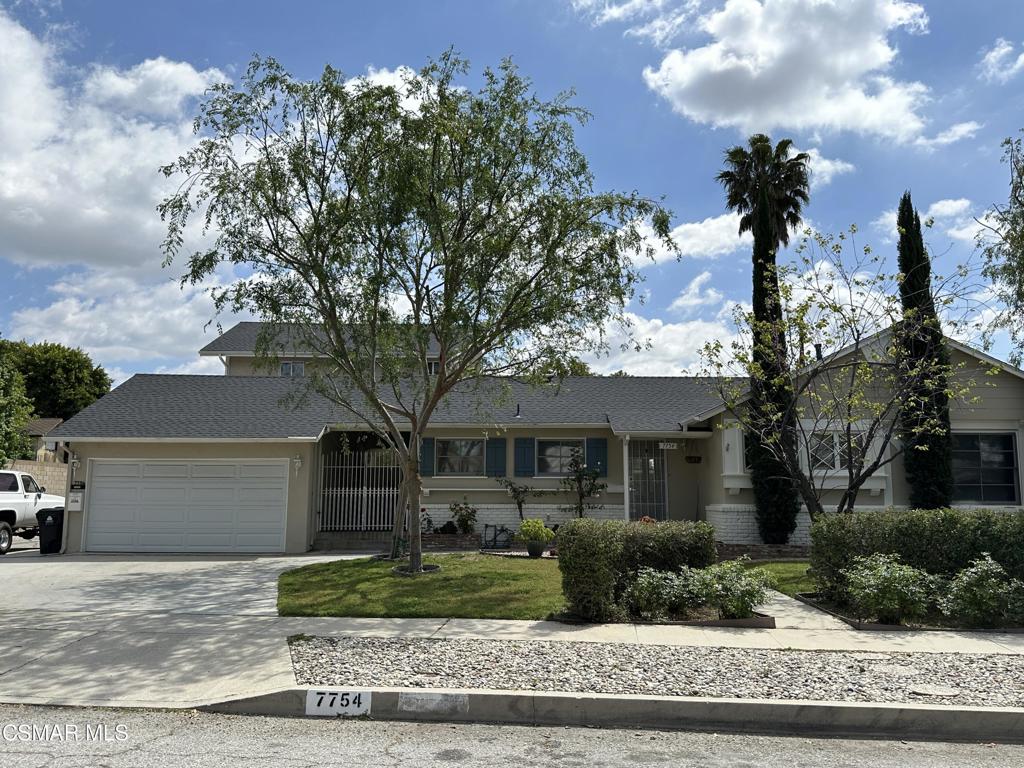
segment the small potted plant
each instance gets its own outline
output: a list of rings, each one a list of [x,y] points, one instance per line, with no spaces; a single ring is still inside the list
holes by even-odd
[[[530,558],[540,558],[549,542],[554,538],[555,534],[551,529],[547,528],[541,519],[527,519],[522,522],[516,537],[518,541],[525,543]]]

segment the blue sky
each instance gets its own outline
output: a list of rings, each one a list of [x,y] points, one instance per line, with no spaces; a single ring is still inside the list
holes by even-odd
[[[314,77],[328,61],[353,76],[390,77],[402,65],[416,68],[451,44],[472,62],[475,71],[511,55],[545,97],[572,86],[594,119],[577,133],[601,186],[665,197],[684,257],[645,268],[648,301],[633,306],[637,333],[652,344],[644,354],[614,352],[596,368],[671,375],[696,366],[699,346],[730,331],[722,309],[749,298],[749,256],[714,180],[724,149],[756,130],[789,137],[815,157],[809,220],[826,232],[858,223],[863,241],[886,253],[894,251],[886,215],[909,187],[919,208],[936,218],[927,238],[945,268],[972,255],[973,216],[1006,195],[1006,170],[1000,163],[1000,140],[1024,126],[1024,14],[1017,0],[981,0],[975,3],[872,0],[520,0],[345,3],[295,1],[284,14],[278,2],[0,2],[0,332],[5,337],[52,340],[83,347],[120,379],[139,371],[217,372],[217,365],[195,353],[211,337],[209,300],[199,291],[181,292],[160,262],[161,225],[153,208],[168,188],[154,170],[187,148],[197,98],[213,80],[236,78],[254,52],[276,57],[298,77]]]

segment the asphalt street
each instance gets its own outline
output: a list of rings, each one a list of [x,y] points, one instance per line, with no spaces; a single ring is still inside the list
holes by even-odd
[[[220,768],[243,765],[293,768],[371,764],[375,766],[554,766],[589,768],[605,766],[687,766],[743,768],[809,768],[899,766],[906,768],[941,766],[1024,766],[1024,746],[812,739],[650,731],[396,723],[227,716],[197,713],[0,706],[0,764],[5,768],[167,767]]]

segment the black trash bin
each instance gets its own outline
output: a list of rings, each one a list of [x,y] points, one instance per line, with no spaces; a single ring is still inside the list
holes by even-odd
[[[36,515],[39,531],[39,546],[41,555],[60,553],[64,518],[64,509],[39,511]]]

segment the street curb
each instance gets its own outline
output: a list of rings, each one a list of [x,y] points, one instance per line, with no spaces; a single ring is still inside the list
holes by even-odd
[[[492,723],[524,725],[662,729],[784,734],[791,735],[977,742],[981,741],[1024,742],[1024,709],[880,703],[834,702],[592,694],[552,692],[403,688],[330,688],[326,690],[370,694],[369,719],[463,723]],[[230,714],[305,717],[307,691],[325,689],[296,687],[256,696],[213,703],[198,708],[204,711]]]

